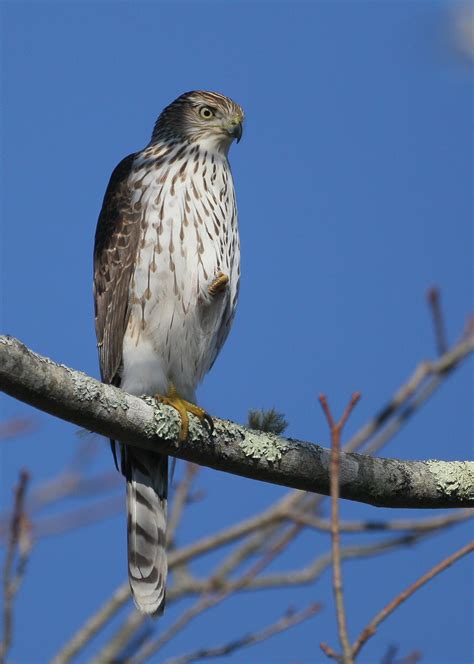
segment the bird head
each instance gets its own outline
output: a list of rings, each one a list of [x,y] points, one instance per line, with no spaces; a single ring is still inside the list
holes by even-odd
[[[242,108],[232,100],[216,92],[200,91],[191,91],[183,94],[163,110],[155,125],[151,142],[181,140],[200,144],[206,149],[226,154],[233,140],[240,141],[244,116]]]

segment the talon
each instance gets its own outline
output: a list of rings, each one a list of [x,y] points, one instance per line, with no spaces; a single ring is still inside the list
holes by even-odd
[[[205,422],[209,430],[209,432],[211,435],[214,431],[214,423],[212,418],[208,413],[204,413],[204,415],[203,419]]]
[[[229,277],[221,272],[215,279],[209,287],[208,291],[211,296],[214,296],[219,293],[223,291],[226,287],[229,281]]]
[[[175,388],[171,385],[167,396],[155,395],[155,399],[159,402],[172,407],[177,411],[181,419],[181,427],[179,437],[179,442],[183,442],[188,438],[189,430],[189,418],[188,413],[194,414],[201,422],[205,421],[210,427],[210,421],[212,424],[212,419],[203,409],[180,397]]]

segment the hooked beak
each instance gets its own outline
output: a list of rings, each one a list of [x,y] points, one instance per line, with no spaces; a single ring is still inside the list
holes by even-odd
[[[242,135],[243,131],[243,121],[242,117],[236,116],[232,121],[228,127],[228,131],[233,138],[235,138],[237,143],[241,140]]]
[[[239,143],[241,139],[243,131],[243,129],[242,122],[239,122],[239,123],[235,125],[233,129],[232,134],[236,139],[236,142]]]

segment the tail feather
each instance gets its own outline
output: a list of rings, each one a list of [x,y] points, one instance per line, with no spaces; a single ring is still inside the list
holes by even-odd
[[[128,521],[128,560],[129,580],[135,604],[140,611],[150,614],[162,613],[164,609],[167,574],[166,539],[167,488],[168,482],[168,457],[134,449],[127,449],[126,455],[127,499]]]

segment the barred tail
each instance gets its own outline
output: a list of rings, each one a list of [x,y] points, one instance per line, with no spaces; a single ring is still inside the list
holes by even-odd
[[[164,609],[167,574],[166,539],[166,523],[168,476],[168,457],[134,449],[128,448],[126,452],[125,468],[127,481],[128,538],[128,565],[130,586],[135,604],[141,612],[149,614],[162,613]]]

